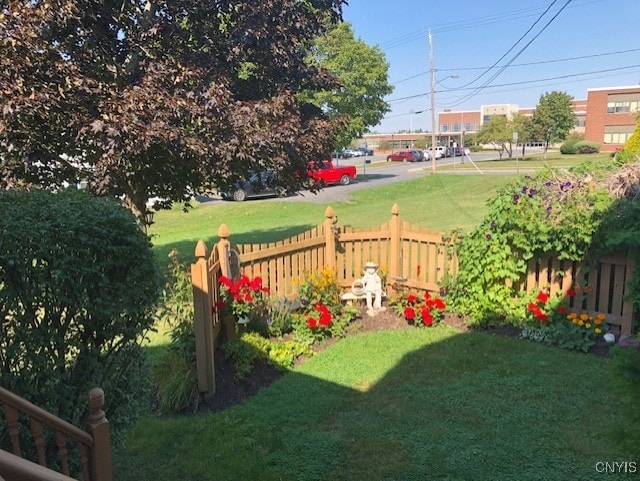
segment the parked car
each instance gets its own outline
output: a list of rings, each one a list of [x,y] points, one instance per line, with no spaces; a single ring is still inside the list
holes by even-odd
[[[417,161],[417,157],[414,150],[402,150],[391,154],[387,156],[387,161],[398,161],[407,162],[405,161],[413,162]]]
[[[411,150],[415,157],[417,162],[421,162],[425,160],[424,153],[420,150]]]
[[[348,158],[352,157],[352,156],[351,152],[345,149],[342,149],[344,150],[333,152],[332,153],[332,157],[337,159],[342,158]]]
[[[361,151],[363,154],[369,156],[374,154],[374,151],[365,147],[361,147],[357,149],[357,150]]]
[[[311,163],[308,172],[309,177],[316,182],[321,182],[325,184],[336,184],[349,185],[356,176],[356,170],[355,166],[334,166],[332,160],[326,160],[324,161]]]
[[[348,149],[345,151],[349,153],[351,157],[356,157],[366,155],[361,150],[357,149]]]
[[[456,146],[458,147],[448,147],[448,155],[446,156],[463,156],[464,154],[464,148],[462,147]]]
[[[281,188],[277,188],[273,185],[274,181],[275,173],[271,171],[266,171],[261,173],[255,173],[251,175],[245,180],[238,182],[229,188],[219,192],[219,195],[225,200],[243,201],[247,199],[274,196],[285,196],[289,194],[288,190]]]

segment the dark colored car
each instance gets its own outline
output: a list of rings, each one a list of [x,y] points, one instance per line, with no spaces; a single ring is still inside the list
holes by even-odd
[[[276,196],[284,196],[289,195],[287,191],[281,188],[277,188],[273,185],[275,173],[268,171],[259,174],[255,173],[245,180],[237,183],[232,187],[219,192],[223,199],[228,200],[243,201],[247,199],[254,198]]]
[[[417,151],[409,150],[402,150],[391,154],[387,156],[387,161],[395,161],[408,162],[406,161],[413,162],[418,161],[417,157],[415,153]]]
[[[464,154],[464,149],[465,148],[457,146],[459,147],[448,147],[447,152],[447,156],[463,156]]]
[[[366,147],[361,147],[356,150],[362,151],[364,155],[373,155],[374,153],[375,152],[371,149],[365,148]]]

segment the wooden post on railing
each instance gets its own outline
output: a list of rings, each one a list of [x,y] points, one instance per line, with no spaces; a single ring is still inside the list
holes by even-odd
[[[325,221],[324,225],[325,235],[325,256],[324,260],[325,266],[332,269],[336,269],[336,231],[335,231],[337,220],[334,210],[331,206],[328,206],[325,211]]]
[[[196,263],[191,265],[191,270],[194,304],[194,327],[196,347],[196,358],[198,389],[204,396],[207,401],[213,399],[215,392],[215,383],[212,309],[211,298],[208,273],[207,248],[203,241],[199,241],[195,249]]]
[[[397,203],[393,205],[391,212],[392,216],[389,223],[390,229],[390,237],[389,278],[391,279],[400,277],[401,256],[400,235],[400,221],[399,216],[400,210]]]
[[[231,278],[232,276],[230,262],[231,248],[231,244],[229,240],[230,234],[228,227],[224,223],[219,226],[218,233],[219,240],[215,246],[218,252],[221,271],[222,276]],[[232,316],[225,315],[221,320],[225,334],[225,338],[228,340],[232,339],[236,334],[235,321]],[[219,286],[212,286],[217,289]]]
[[[91,435],[94,441],[91,458],[91,481],[112,481],[112,459],[110,437],[109,423],[102,408],[104,404],[104,393],[102,389],[98,388],[94,388],[89,391],[88,404],[90,413],[86,423],[87,432]]]

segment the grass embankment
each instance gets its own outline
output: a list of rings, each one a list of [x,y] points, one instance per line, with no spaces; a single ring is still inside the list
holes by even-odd
[[[439,328],[369,333],[342,340],[313,358],[246,403],[224,412],[162,418],[146,416],[129,435],[125,448],[115,452],[115,479],[122,481],[199,480],[408,480],[412,479],[501,480],[532,480],[603,479],[596,469],[597,462],[632,459],[608,443],[608,427],[616,420],[616,405],[609,381],[608,360],[555,349],[517,339],[495,337],[480,333],[461,334],[443,326]],[[618,474],[615,479],[632,479]]]

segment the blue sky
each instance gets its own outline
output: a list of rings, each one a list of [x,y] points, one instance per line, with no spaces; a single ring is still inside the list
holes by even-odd
[[[368,44],[380,47],[390,64],[389,79],[396,89],[387,99],[392,109],[378,126],[372,127],[370,131],[389,132],[413,128],[431,129],[428,31],[432,34],[436,83],[436,112],[449,108],[453,110],[478,110],[482,104],[511,103],[524,107],[534,107],[542,94],[555,90],[566,92],[577,99],[586,98],[588,88],[634,85],[640,84],[640,38],[636,30],[640,17],[640,0],[570,0],[567,6],[567,0],[494,0],[490,1],[462,0],[437,2],[426,0],[349,0],[349,5],[344,7],[344,20],[352,24],[356,36]],[[474,87],[479,87],[490,81],[489,85],[476,92]]]

